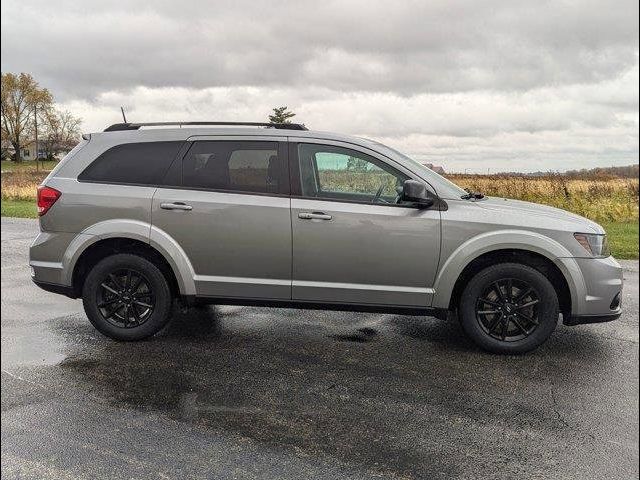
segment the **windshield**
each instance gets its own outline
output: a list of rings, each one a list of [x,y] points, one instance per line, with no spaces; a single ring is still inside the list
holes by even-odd
[[[399,151],[380,143],[369,140],[377,145],[375,146],[380,147],[388,151],[390,158],[398,160],[402,163],[407,164],[407,167],[414,171],[422,177],[435,189],[437,194],[442,198],[449,199],[459,199],[463,196],[468,195],[466,191],[455,184],[432,170],[426,166]]]

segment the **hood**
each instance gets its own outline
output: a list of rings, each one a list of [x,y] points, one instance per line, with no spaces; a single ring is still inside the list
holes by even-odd
[[[569,224],[566,229],[577,231],[582,231],[585,233],[604,233],[604,229],[596,223],[579,215],[554,207],[523,201],[497,197],[486,197],[475,202],[476,205],[481,208],[495,211],[496,215],[509,216],[515,216],[519,217],[521,222],[525,221],[532,224],[537,222],[539,227],[553,228],[560,227],[559,223]],[[548,221],[553,221],[557,224],[549,224]]]

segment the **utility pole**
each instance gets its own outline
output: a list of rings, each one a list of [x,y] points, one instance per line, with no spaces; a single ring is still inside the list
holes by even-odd
[[[38,134],[37,109],[37,104],[38,103],[34,104],[34,115],[35,137],[35,145],[36,165],[36,170],[39,171],[39,155]]]

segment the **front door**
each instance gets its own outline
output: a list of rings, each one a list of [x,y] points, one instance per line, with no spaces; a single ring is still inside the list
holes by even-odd
[[[169,234],[184,251],[195,272],[196,295],[266,299],[291,299],[291,233],[288,173],[285,144],[276,138],[257,140],[194,140],[183,159],[177,159],[168,174],[170,186],[158,188],[153,200],[152,211],[153,225]]]
[[[400,195],[404,180],[411,178],[410,173],[373,152],[336,143],[328,145],[305,140],[290,146],[292,192],[291,215],[293,242],[292,300],[334,303],[352,303],[377,305],[426,307],[430,305],[440,250],[440,213],[437,208],[421,209],[401,204]]]

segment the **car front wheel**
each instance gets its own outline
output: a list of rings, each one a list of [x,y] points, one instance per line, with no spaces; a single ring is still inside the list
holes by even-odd
[[[490,266],[480,271],[471,279],[462,294],[459,306],[459,316],[464,332],[482,348],[495,353],[518,354],[533,350],[547,340],[557,326],[559,312],[559,306],[556,292],[552,284],[542,273],[531,267],[515,263],[506,263]]]
[[[145,258],[131,254],[115,254],[100,261],[90,270],[83,287],[83,305],[90,322],[102,333],[117,340],[128,341],[142,340],[155,334],[165,326],[171,317],[172,297],[167,280],[158,267]]]

